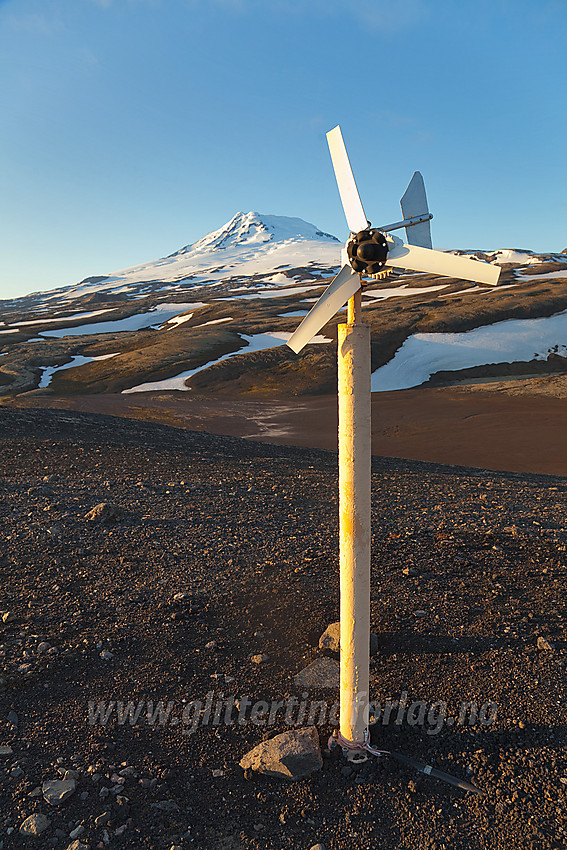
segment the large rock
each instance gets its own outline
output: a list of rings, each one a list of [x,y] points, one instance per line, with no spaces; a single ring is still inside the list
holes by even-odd
[[[20,826],[19,831],[23,836],[40,836],[50,825],[50,820],[44,815],[40,813],[35,813],[26,818]]]
[[[50,804],[54,806],[58,806],[70,797],[76,791],[76,783],[73,778],[61,780],[49,780],[43,783],[42,792],[44,799]]]
[[[278,778],[295,781],[307,777],[322,767],[322,760],[318,734],[315,726],[287,731],[259,744],[241,759],[240,766],[245,769],[249,769]]]
[[[325,657],[317,659],[297,674],[294,678],[294,685],[298,688],[311,689],[338,689],[340,684],[340,668],[339,664],[336,660]]]
[[[336,622],[329,625],[325,631],[321,636],[319,640],[319,648],[339,652],[340,650],[340,622]],[[378,636],[374,633],[370,633],[370,655],[375,655],[378,651],[379,645]]]
[[[85,516],[85,518],[91,521],[104,523],[115,522],[119,521],[122,517],[122,509],[118,506],[107,502],[103,502],[92,508]]]

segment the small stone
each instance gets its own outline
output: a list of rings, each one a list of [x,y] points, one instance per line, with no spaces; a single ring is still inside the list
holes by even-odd
[[[317,843],[310,848],[310,850],[325,850],[325,846],[321,843]]]
[[[319,639],[319,649],[327,649],[336,652],[340,651],[340,622],[336,622],[329,625]]]
[[[89,846],[83,843],[78,840],[74,840],[67,846],[66,850],[89,850]]]
[[[104,651],[100,652],[100,656],[103,660],[107,661],[111,661],[114,657],[113,653],[108,650],[102,650]]]
[[[50,826],[51,822],[46,816],[40,813],[34,813],[24,820],[19,829],[20,834],[27,836],[38,836]]]
[[[408,577],[416,577],[418,573],[416,572],[418,571],[413,568],[409,567],[405,567],[402,571],[403,575],[404,575]]]
[[[205,649],[210,650],[215,649],[217,645],[217,644],[216,640],[212,640],[205,644]]]
[[[9,711],[6,717],[7,722],[13,726],[14,727],[18,727],[19,723],[19,719],[18,716],[14,710],[10,710],[12,711]]]
[[[69,770],[64,770],[63,773],[62,778],[66,780],[73,779],[77,782],[80,777],[80,771],[74,769]]]
[[[2,612],[2,619],[3,623],[8,623],[13,622],[16,618],[15,614],[12,611]]]
[[[251,657],[251,661],[256,664],[260,664],[268,660],[268,655],[264,653],[260,654],[258,654]]]
[[[5,745],[7,746],[2,745],[1,747],[0,745],[0,757],[8,757],[12,755],[13,755],[13,749],[9,746]]]
[[[17,779],[24,775],[24,772],[21,767],[17,766],[15,766],[10,772],[10,776],[13,778]]]
[[[42,654],[47,652],[51,649],[51,645],[47,642],[43,641],[37,645],[37,654]]]
[[[49,780],[43,783],[42,790],[44,799],[51,805],[58,806],[70,797],[76,791],[76,783],[74,779],[65,779],[63,780]]]
[[[104,502],[97,505],[84,515],[90,521],[95,521],[103,523],[112,522],[116,522],[122,518],[122,510],[119,506],[106,502]]]
[[[340,621],[330,624],[319,639],[319,648],[323,650],[327,649],[334,652],[340,652]],[[378,636],[372,632],[370,635],[370,655],[375,655],[378,651]]]
[[[224,776],[224,771],[220,769],[216,769],[212,771],[212,775],[214,778],[218,778]]]
[[[298,673],[294,678],[294,686],[302,688],[338,689],[340,681],[340,670],[339,663],[334,659],[323,657],[316,660]]]
[[[414,612],[414,616],[417,618],[423,618],[427,616],[427,612],[423,610],[418,610]]]
[[[119,771],[118,772],[121,777],[128,777],[132,776],[135,772],[135,771],[134,767],[130,766],[128,766],[123,768]]]
[[[191,600],[190,594],[186,592],[177,592],[173,597],[173,601],[177,603],[181,603],[186,602]]]
[[[555,645],[547,640],[543,636],[539,636],[537,640],[537,648],[541,651],[554,651]]]
[[[69,838],[75,839],[79,837],[85,830],[85,827],[82,825],[78,825],[77,827],[72,830],[69,834]]]
[[[96,827],[107,825],[110,820],[111,816],[111,811],[107,811],[94,818],[94,822]]]
[[[176,802],[170,799],[168,800],[164,800],[156,803],[152,803],[150,807],[166,812],[178,812],[180,811],[179,807]]]
[[[322,760],[318,734],[315,726],[287,731],[259,744],[245,755],[240,761],[240,765],[245,771],[249,769],[281,779],[296,780],[307,777],[322,767]]]

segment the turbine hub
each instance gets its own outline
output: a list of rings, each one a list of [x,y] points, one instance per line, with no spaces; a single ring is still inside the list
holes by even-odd
[[[354,271],[362,275],[373,276],[381,272],[384,268],[388,253],[388,247],[386,239],[382,232],[373,228],[369,228],[358,232],[352,236],[347,245],[347,252],[350,264]]]

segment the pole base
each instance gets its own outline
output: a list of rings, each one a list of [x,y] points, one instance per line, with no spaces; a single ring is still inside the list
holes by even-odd
[[[340,746],[344,757],[350,762],[354,764],[362,764],[368,760],[368,754],[362,746],[354,742],[347,741],[341,734],[335,730],[328,741],[328,749],[332,751],[337,747]]]

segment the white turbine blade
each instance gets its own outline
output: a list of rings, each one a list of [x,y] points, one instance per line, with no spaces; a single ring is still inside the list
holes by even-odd
[[[385,265],[462,279],[480,283],[496,285],[498,281],[501,269],[497,266],[468,258],[413,245],[407,245],[397,238],[387,234],[388,256]]]
[[[354,294],[361,287],[359,275],[353,271],[349,265],[345,265],[322,295],[309,313],[304,319],[286,343],[295,353],[299,353],[302,349],[334,315]]]
[[[339,125],[326,134],[336,179],[348,226],[351,231],[355,233],[368,228],[368,222],[360,198],[346,150],[341,131]]]
[[[429,213],[426,193],[423,178],[420,172],[416,171],[413,175],[411,180],[405,192],[400,201],[404,220],[420,216]],[[432,247],[430,227],[430,222],[426,221],[406,228],[407,240],[409,244],[431,249]]]

